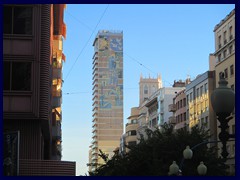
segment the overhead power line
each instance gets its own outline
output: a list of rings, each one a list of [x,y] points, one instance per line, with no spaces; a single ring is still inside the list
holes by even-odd
[[[93,30],[89,38],[82,49],[74,62],[66,76],[64,80],[65,81],[66,81],[68,77],[75,65],[78,59],[85,49],[92,37],[94,33],[101,21],[107,10],[109,6],[109,4],[108,4],[101,16],[99,20]]]

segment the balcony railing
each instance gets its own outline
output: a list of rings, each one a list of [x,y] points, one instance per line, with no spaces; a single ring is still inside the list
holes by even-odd
[[[52,73],[53,77],[53,78],[60,79],[62,79],[62,69],[60,68],[53,68],[53,75]]]
[[[169,119],[169,123],[172,124],[176,124],[176,117],[174,116],[170,116]]]
[[[61,126],[57,124],[57,125],[52,127],[52,136],[56,138],[60,138],[61,136]]]
[[[171,112],[175,112],[176,110],[176,104],[170,104],[168,107],[168,111]]]
[[[61,107],[62,101],[62,97],[52,97],[52,107],[54,108]]]

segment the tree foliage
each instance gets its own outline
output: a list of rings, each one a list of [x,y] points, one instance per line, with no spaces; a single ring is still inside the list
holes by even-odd
[[[191,148],[192,147],[200,143],[209,139],[208,132],[204,131],[204,130],[197,127],[192,128],[191,133],[185,129],[181,129],[175,132],[173,130],[173,126],[166,124],[161,127],[162,128],[154,131],[148,129],[146,133],[148,137],[147,140],[140,138],[140,143],[134,146],[127,147],[130,149],[130,152],[123,154],[115,154],[110,160],[102,151],[99,155],[104,159],[105,163],[97,168],[95,172],[89,174],[92,176],[167,176],[169,171],[169,167],[172,163],[174,159],[180,167],[183,156],[183,151],[188,144]],[[223,159],[217,157],[217,150],[216,146],[209,148],[206,144],[201,146],[200,146],[193,151],[194,154],[192,160],[185,160],[182,167],[182,175],[187,176],[193,176],[197,175],[197,167],[202,160],[204,163],[208,168],[207,175],[212,176],[226,175],[226,168]]]

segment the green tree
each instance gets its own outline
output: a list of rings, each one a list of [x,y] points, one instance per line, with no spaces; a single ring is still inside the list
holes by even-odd
[[[131,150],[126,154],[122,155],[116,154],[110,159],[101,151],[99,155],[104,159],[105,163],[97,168],[95,172],[89,174],[92,176],[167,176],[169,171],[169,167],[172,163],[174,159],[179,166],[183,157],[182,153],[188,144],[191,148],[192,147],[199,143],[200,143],[209,139],[208,132],[203,129],[196,127],[192,128],[191,133],[185,129],[181,129],[175,132],[173,130],[173,126],[168,124],[164,124],[161,128],[154,131],[147,129],[146,132],[148,137],[146,141],[142,138],[140,139],[140,143],[134,146],[127,147]],[[217,157],[217,148],[215,147],[208,148],[207,144],[200,146],[194,150],[194,157],[190,160],[185,160],[182,169],[182,175],[187,176],[193,176],[197,175],[197,167],[202,160],[204,163],[208,168],[207,175],[211,176],[215,176],[226,175],[226,167],[222,158]]]

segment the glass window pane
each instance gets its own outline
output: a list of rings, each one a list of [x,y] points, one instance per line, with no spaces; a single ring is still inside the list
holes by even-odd
[[[32,8],[28,7],[14,7],[14,22],[13,33],[16,34],[32,34]]]
[[[4,90],[10,90],[10,62],[4,62],[3,71],[4,73],[3,78],[4,76],[4,84],[3,87],[4,85]]]
[[[13,62],[12,65],[12,90],[28,91],[31,90],[31,63]]]
[[[12,32],[11,33],[12,29],[12,7],[6,6],[4,8],[3,21],[4,19],[3,26],[4,30],[3,31],[4,34],[11,34]]]

